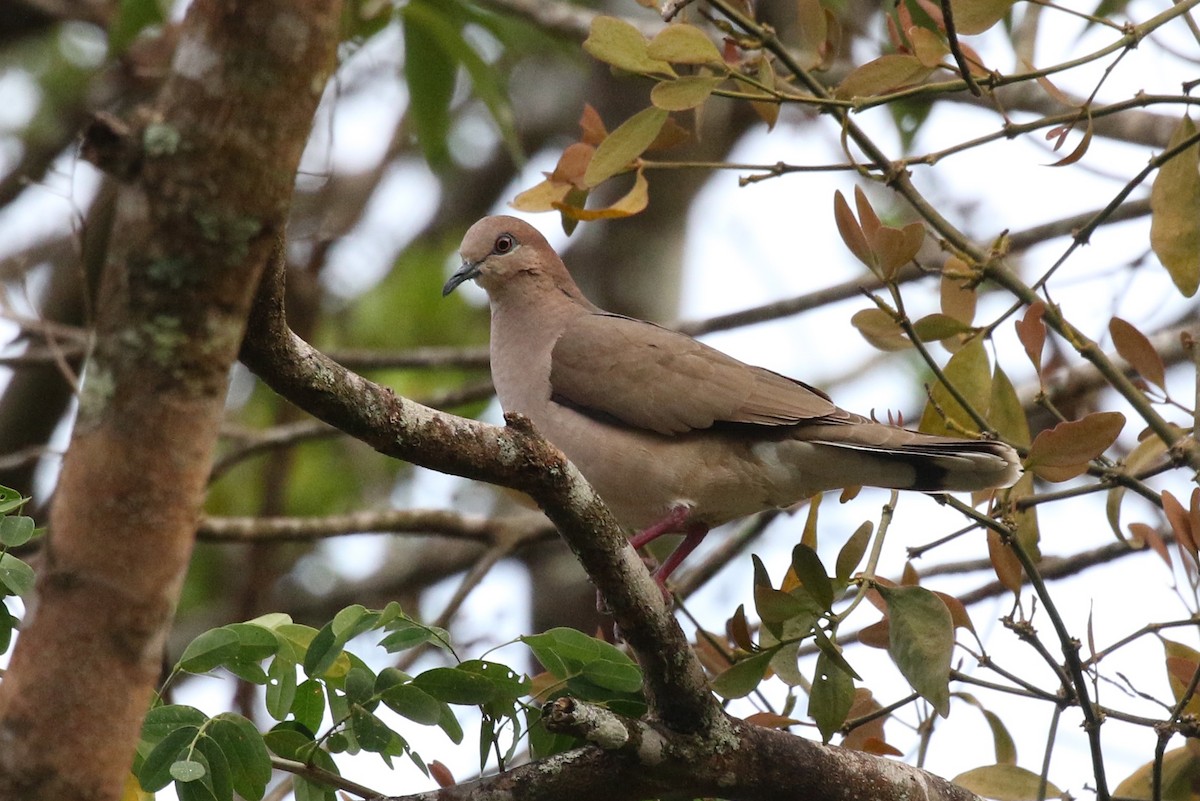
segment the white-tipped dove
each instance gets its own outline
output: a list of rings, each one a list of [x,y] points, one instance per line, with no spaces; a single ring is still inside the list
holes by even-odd
[[[503,409],[524,415],[579,468],[622,524],[641,530],[632,540],[635,549],[666,533],[684,533],[684,540],[655,573],[660,584],[697,545],[711,527],[767,509],[784,508],[823,491],[861,485],[932,492],[978,490],[1011,485],[1019,475],[1018,453],[1002,442],[933,436],[882,424],[837,407],[822,391],[777,373],[743,363],[688,336],[642,321],[606,312],[584,298],[558,255],[536,229],[517,218],[493,215],[471,226],[461,245],[462,266],[443,287],[443,296],[471,278],[487,291],[491,309],[491,373]]]

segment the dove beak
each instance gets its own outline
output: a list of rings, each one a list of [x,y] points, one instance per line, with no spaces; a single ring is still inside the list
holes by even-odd
[[[461,284],[478,276],[480,271],[480,264],[477,262],[469,262],[464,260],[461,266],[450,278],[443,287],[442,292],[443,297],[447,296],[457,288]]]

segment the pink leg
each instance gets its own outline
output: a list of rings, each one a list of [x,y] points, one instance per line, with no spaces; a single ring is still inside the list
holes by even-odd
[[[690,514],[690,508],[683,506],[674,506],[662,520],[639,532],[630,538],[630,543],[636,551],[664,535],[683,531]]]
[[[701,523],[689,521],[691,510],[685,506],[674,506],[663,519],[631,537],[629,543],[637,550],[664,535],[675,533],[684,533],[684,539],[659,567],[654,571],[654,578],[666,594],[665,581],[684,560],[702,541],[708,532],[708,526]]]
[[[667,558],[654,573],[654,577],[657,583],[665,589],[665,581],[686,558],[693,551],[699,546],[709,531],[709,527],[699,523],[693,523],[686,526],[684,539]]]

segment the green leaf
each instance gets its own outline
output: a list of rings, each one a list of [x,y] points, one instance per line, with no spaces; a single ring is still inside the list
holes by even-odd
[[[22,515],[11,515],[0,518],[0,546],[7,547],[17,547],[23,545],[31,539],[35,532],[34,520],[30,517]]]
[[[666,62],[651,58],[647,51],[648,44],[645,38],[635,26],[623,20],[608,16],[597,16],[592,23],[589,34],[583,45],[584,50],[598,60],[623,70],[634,73],[655,73],[673,75],[674,71]]]
[[[1152,186],[1150,202],[1152,215],[1150,237],[1152,248],[1182,294],[1192,298],[1200,284],[1200,144],[1194,144],[1161,166]],[[1196,134],[1196,126],[1186,114],[1173,133],[1168,143],[1169,148],[1177,146]]]
[[[854,701],[855,691],[853,680],[837,663],[822,652],[818,656],[809,698],[808,713],[813,719],[822,735],[823,742],[828,743],[845,721]]]
[[[158,0],[120,0],[116,5],[116,13],[108,28],[108,34],[110,50],[115,55],[122,54],[139,34],[148,27],[162,24],[165,20],[164,9]]]
[[[451,162],[448,140],[451,122],[450,108],[456,81],[458,59],[445,49],[430,24],[430,14],[437,14],[428,10],[420,0],[414,0],[400,11],[404,34],[405,76],[410,97],[409,114],[417,139],[429,164],[437,169],[448,166]]]
[[[934,313],[925,316],[913,323],[913,327],[919,339],[924,342],[939,341],[961,333],[969,332],[972,327],[956,319],[941,313]]]
[[[920,83],[933,73],[933,69],[924,65],[914,56],[903,54],[888,54],[861,65],[850,72],[836,88],[834,94],[838,99],[847,99],[880,95],[901,87]]]
[[[724,80],[724,76],[685,76],[660,82],[651,90],[650,99],[655,107],[668,111],[683,111],[700,106],[710,97],[714,89]]]
[[[152,708],[146,715],[142,723],[141,742],[154,746],[177,729],[187,727],[197,729],[205,724],[208,719],[204,713],[194,707],[183,705],[165,705]]]
[[[951,357],[943,369],[946,380],[957,389],[977,413],[986,417],[989,410],[992,378],[988,358],[982,340],[977,337],[963,347]],[[931,388],[931,400],[926,406],[919,425],[920,432],[941,435],[962,436],[962,431],[977,432],[979,428],[963,407],[950,393],[944,384],[939,381]],[[947,425],[947,419],[956,423],[954,427]],[[945,420],[938,411],[939,407],[945,415]]]
[[[388,629],[392,632],[381,640],[380,645],[390,653],[395,653],[430,642],[444,650],[448,650],[449,633],[444,629],[424,625],[403,617],[388,624]]]
[[[7,594],[21,596],[26,594],[33,588],[35,581],[35,575],[33,569],[26,563],[20,559],[8,553],[0,553],[0,584],[7,590]]]
[[[367,705],[375,691],[376,677],[368,667],[355,665],[348,673],[344,685],[344,690],[349,703]]]
[[[711,684],[713,690],[719,695],[727,699],[741,698],[754,691],[761,682],[777,649],[773,648],[756,654],[746,659],[737,662],[714,679]]]
[[[272,775],[271,761],[263,736],[249,720],[235,713],[227,712],[215,716],[207,732],[212,742],[219,747],[227,762],[231,786],[240,796],[250,801],[257,801],[262,798]]]
[[[296,663],[286,658],[281,655],[272,660],[267,671],[268,679],[265,695],[265,704],[268,712],[275,720],[283,720],[292,709],[295,700],[297,689]]]
[[[154,793],[170,784],[173,778],[170,772],[171,766],[178,761],[185,749],[189,747],[199,734],[199,730],[191,726],[184,726],[175,729],[163,738],[146,757],[138,773],[139,784],[147,792]]]
[[[944,602],[931,592],[919,586],[899,587],[886,587],[879,584],[877,588],[887,605],[889,617],[889,654],[913,689],[932,704],[935,710],[944,717],[949,714],[949,675],[954,644],[954,633],[952,617]]]
[[[622,659],[599,659],[583,665],[583,677],[602,688],[621,693],[634,693],[640,690],[642,686],[642,675],[640,669],[624,653],[616,652]]]
[[[855,531],[840,550],[835,563],[835,573],[838,584],[843,588],[848,585],[850,578],[862,559],[870,542],[870,538],[873,530],[873,524],[869,521],[865,521]]]
[[[0,514],[6,515],[24,506],[30,499],[24,496],[14,489],[0,485]]]
[[[809,606],[793,595],[764,585],[756,585],[753,590],[756,611],[761,620],[765,623],[780,623],[802,615],[809,611]]]
[[[412,679],[412,683],[437,699],[446,703],[464,705],[476,705],[485,703],[493,698],[496,692],[493,682],[477,673],[456,668],[441,667],[431,669],[420,674]]]
[[[692,25],[683,23],[675,23],[668,26],[654,36],[646,48],[647,55],[652,59],[679,64],[706,65],[717,65],[724,66],[724,61],[718,48],[704,31]]]
[[[378,753],[386,753],[396,735],[391,729],[372,713],[361,706],[355,705],[352,710],[349,723],[355,738],[360,746],[365,750]]]
[[[199,674],[208,672],[234,658],[238,653],[240,642],[237,632],[228,627],[220,627],[203,633],[193,640],[186,648],[178,663],[178,667],[187,672]]]
[[[435,725],[441,721],[443,704],[424,690],[410,683],[392,686],[382,693],[381,698],[385,705],[405,718],[424,725]]]
[[[447,705],[443,705],[442,710],[442,715],[437,724],[454,744],[461,744],[464,736],[463,730],[453,710]]]
[[[293,703],[291,708],[291,712],[296,722],[314,732],[319,729],[325,712],[325,704],[324,695],[320,683],[312,679],[308,679],[298,685]]]
[[[239,644],[237,659],[241,661],[252,662],[260,662],[276,654],[280,646],[274,631],[252,623],[234,623],[223,627],[232,631],[237,635]]]
[[[177,779],[176,790],[182,801],[233,801],[233,790],[231,780],[231,771],[226,756],[217,743],[210,738],[205,736],[198,740],[192,758],[202,764],[204,774],[191,781],[180,784]]]
[[[584,182],[590,188],[627,169],[654,141],[668,118],[667,111],[651,107],[638,112],[607,136],[598,146],[584,173]]]
[[[973,769],[958,775],[951,781],[979,795],[999,801],[1036,801],[1039,797],[1040,776],[1036,773],[1012,764],[997,764]],[[1062,792],[1053,783],[1047,782],[1044,798],[1062,797]]]
[[[811,595],[826,612],[832,608],[834,597],[833,586],[819,557],[813,549],[800,543],[792,551],[792,567],[804,590]]]
[[[288,721],[278,724],[263,736],[264,743],[269,751],[282,758],[303,762],[307,762],[316,752],[314,748],[315,744],[313,731],[304,729],[294,722]]]
[[[169,772],[174,781],[185,782],[197,781],[207,775],[207,770],[201,763],[190,760],[182,760],[171,764]]]

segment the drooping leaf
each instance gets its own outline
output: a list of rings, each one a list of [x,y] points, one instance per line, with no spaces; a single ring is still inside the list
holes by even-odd
[[[973,769],[960,774],[954,778],[953,782],[981,796],[999,801],[1037,801],[1042,778],[1036,773],[1012,764],[997,764]],[[1047,782],[1045,789],[1045,798],[1061,796],[1061,792],[1053,783]]]
[[[1131,475],[1135,475],[1165,458],[1168,448],[1161,438],[1151,433],[1136,445],[1123,461],[1124,470]],[[1118,539],[1124,540],[1125,536],[1121,526],[1121,508],[1128,488],[1118,484],[1108,491],[1106,501],[1106,515],[1111,528]]]
[[[1186,745],[1169,751],[1164,754],[1161,765],[1161,800],[1166,801],[1195,801],[1195,788],[1200,780],[1200,757],[1193,746]],[[1138,799],[1142,801],[1151,801],[1154,797],[1153,787],[1156,761],[1151,760],[1141,766],[1119,784],[1113,791],[1114,797]]]
[[[834,597],[833,585],[819,557],[811,547],[803,544],[799,544],[793,548],[791,566],[804,589],[823,609],[828,610],[832,608]]]
[[[949,714],[949,676],[954,640],[954,629],[951,615],[945,604],[933,593],[919,586],[903,587],[887,587],[880,585],[878,589],[888,608],[889,630],[889,654],[913,689],[930,702],[936,711],[944,717]]]
[[[1161,167],[1152,187],[1150,200],[1152,217],[1150,236],[1152,248],[1182,294],[1192,298],[1200,284],[1200,144],[1193,144]],[[1167,147],[1176,147],[1197,134],[1195,124],[1185,115],[1171,136]]]
[[[840,550],[835,563],[835,575],[838,582],[843,588],[847,585],[851,576],[861,561],[866,551],[873,529],[873,524],[869,521],[864,521],[855,531]]]
[[[838,664],[822,652],[818,657],[812,681],[812,687],[809,698],[808,713],[816,724],[824,742],[828,743],[844,722],[854,701],[855,691],[853,680]]]
[[[1021,563],[1010,547],[1006,545],[998,533],[990,529],[987,533],[987,539],[989,558],[999,581],[1009,590],[1015,594],[1019,594],[1023,579],[1023,568]]]
[[[1160,388],[1165,388],[1165,368],[1161,357],[1145,334],[1126,321],[1115,316],[1109,323],[1109,331],[1118,354],[1123,358],[1143,377]]]
[[[873,271],[877,269],[877,263],[864,231],[858,220],[856,219],[840,190],[835,192],[834,205],[834,216],[837,227],[843,241],[851,252],[866,266]]]
[[[1015,323],[1017,334],[1029,358],[1036,370],[1040,381],[1042,374],[1042,356],[1046,335],[1046,328],[1042,318],[1045,311],[1045,303],[1038,301],[1028,307],[1022,319]]]

